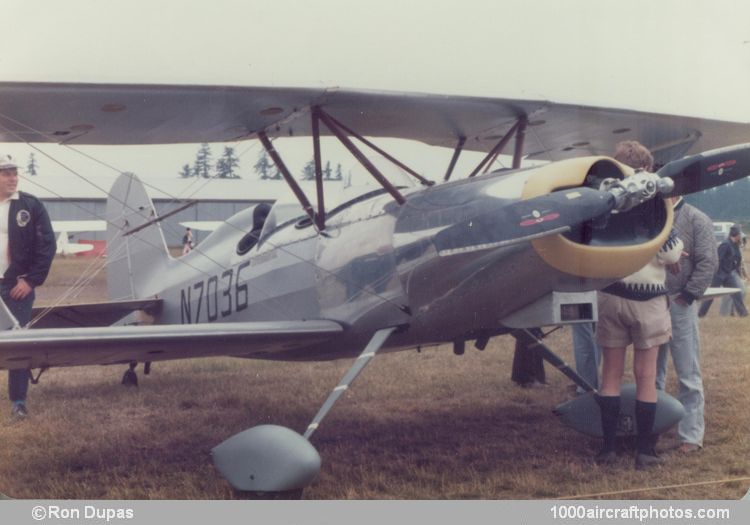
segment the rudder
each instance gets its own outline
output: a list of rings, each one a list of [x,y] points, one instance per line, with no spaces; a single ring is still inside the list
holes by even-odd
[[[156,210],[141,181],[133,173],[122,173],[114,183],[107,198],[107,283],[110,300],[119,300],[147,298],[157,292],[159,285],[157,277],[166,270],[170,257],[160,224],[152,221],[157,218]]]

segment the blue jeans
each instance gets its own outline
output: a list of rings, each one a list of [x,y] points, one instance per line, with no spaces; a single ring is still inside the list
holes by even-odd
[[[685,408],[686,414],[678,426],[678,436],[681,442],[694,444],[702,446],[705,432],[704,413],[704,398],[703,385],[700,367],[700,347],[697,310],[697,302],[685,307],[673,301],[670,306],[673,336],[670,342],[660,347],[657,362],[657,372],[656,385],[658,390],[664,390],[666,374],[667,354],[667,347],[671,352],[672,358],[679,384],[679,400]]]
[[[10,297],[10,291],[13,286],[5,284],[0,284],[0,295],[10,311],[16,318],[21,326],[27,325],[30,321],[35,294],[33,290],[27,297],[21,300],[15,300]],[[13,402],[22,402],[26,400],[29,383],[29,371],[26,369],[16,369],[14,370],[9,370],[8,383],[8,387],[9,399]]]
[[[728,286],[741,289],[742,291],[737,294],[722,297],[720,305],[720,316],[729,316],[739,312],[736,306],[737,301],[744,303],[744,301],[746,290],[745,284],[738,272],[734,271],[730,275],[731,282]]]
[[[571,325],[574,349],[574,355],[576,370],[579,375],[596,389],[599,389],[598,372],[601,360],[602,350],[596,342],[593,323],[578,323]],[[583,390],[578,386],[577,391],[583,394]]]

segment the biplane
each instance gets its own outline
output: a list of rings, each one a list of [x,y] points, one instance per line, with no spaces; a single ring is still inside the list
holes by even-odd
[[[33,369],[96,364],[130,364],[143,363],[206,356],[285,360],[353,359],[354,363],[303,434],[273,424],[255,427],[235,435],[213,450],[214,463],[238,491],[277,492],[300,490],[312,482],[320,468],[320,457],[309,440],[330,408],[376,353],[449,343],[459,355],[470,340],[481,350],[490,338],[505,334],[531,339],[530,328],[596,320],[595,291],[641,268],[662,246],[672,226],[672,207],[663,199],[717,186],[750,175],[750,145],[749,124],[539,101],[356,90],[159,85],[0,83],[0,141],[75,145],[162,144],[259,140],[288,184],[297,201],[256,206],[239,212],[216,227],[195,250],[177,259],[169,256],[157,214],[143,184],[132,173],[123,173],[110,190],[107,208],[109,302],[51,307],[33,329],[6,330],[0,336],[0,369]],[[322,184],[322,137],[335,137],[373,178],[374,188],[354,189],[331,205]],[[454,151],[442,173],[420,174],[375,144],[379,138],[408,139]],[[316,192],[311,196],[302,191],[275,145],[286,137],[310,137],[315,166]],[[661,166],[657,173],[638,173],[608,157],[618,141],[635,138],[651,149]],[[413,185],[393,184],[364,152],[372,150],[414,178]],[[455,174],[458,158],[466,151],[483,153],[483,160],[467,173]],[[499,154],[512,156],[512,169],[490,169]],[[3,329],[18,326],[6,310]],[[542,165],[523,167],[523,160],[544,160]]]

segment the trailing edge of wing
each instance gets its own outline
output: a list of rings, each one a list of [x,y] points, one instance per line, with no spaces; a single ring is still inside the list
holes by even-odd
[[[330,340],[344,332],[341,324],[327,320],[225,323],[207,323],[188,325],[163,325],[100,327],[71,329],[8,330],[0,333],[0,368],[30,368],[140,362],[211,356],[230,356],[251,357],[298,349]]]

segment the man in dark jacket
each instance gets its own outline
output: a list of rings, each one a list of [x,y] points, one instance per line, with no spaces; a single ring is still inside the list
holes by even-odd
[[[18,180],[17,166],[9,155],[0,155],[0,277],[0,297],[21,326],[30,323],[34,296],[34,288],[42,284],[46,278],[56,251],[55,236],[46,210],[40,201],[34,196],[17,190]],[[12,405],[12,417],[19,419],[25,418],[28,412],[25,404],[29,381],[29,369],[15,369],[9,371],[8,385],[10,398]]]
[[[711,286],[719,286],[734,287],[737,283],[735,276],[741,272],[742,255],[740,249],[742,234],[740,228],[736,226],[731,226],[728,238],[720,244],[718,250],[719,266],[712,283]],[[731,296],[738,315],[744,317],[749,314],[742,299],[741,293],[736,293]],[[713,300],[706,300],[701,306],[699,312],[699,317],[705,316],[710,308]]]

